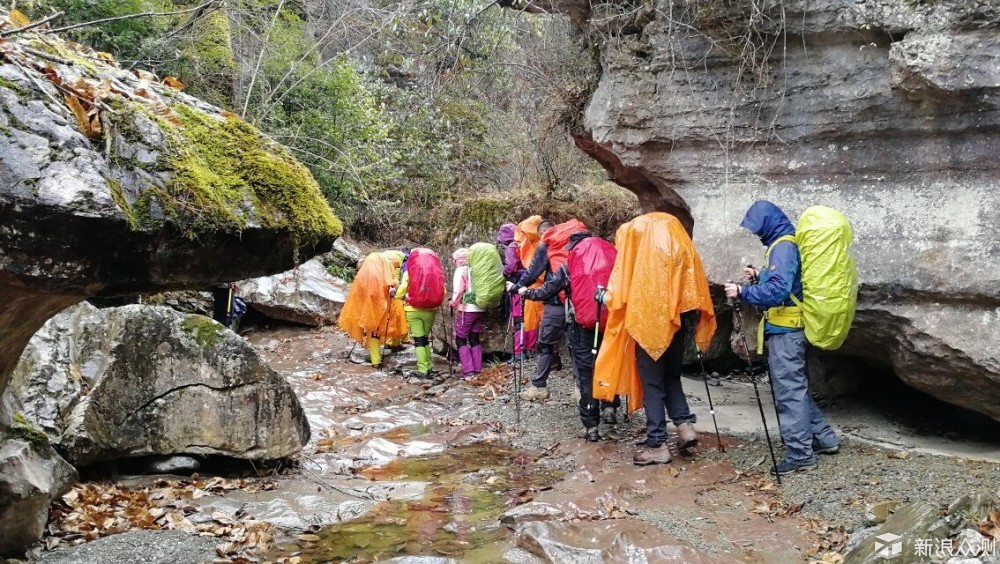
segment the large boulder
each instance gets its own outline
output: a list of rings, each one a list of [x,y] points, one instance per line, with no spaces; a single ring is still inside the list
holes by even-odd
[[[842,210],[853,224],[862,291],[854,332],[838,354],[888,362],[903,381],[943,400],[1000,419],[1000,356],[996,309],[1000,294],[994,266],[1000,262],[1000,185],[1000,135],[1000,12],[981,3],[960,1],[858,0],[827,2],[664,2],[616,11],[604,5],[585,26],[606,38],[600,45],[602,75],[585,109],[577,144],[606,167],[612,179],[636,193],[644,208],[673,212],[691,229],[711,280],[717,285],[740,276],[741,265],[762,263],[763,247],[738,224],[753,199],[766,198],[778,203],[794,220],[808,205],[823,204]],[[552,3],[576,11],[586,2],[567,0]]]
[[[53,499],[66,493],[77,479],[76,471],[48,445],[43,436],[41,440],[36,437],[21,438],[16,432],[0,434],[0,509],[0,532],[0,555],[15,555],[21,549],[41,537],[47,521],[49,505]]]
[[[238,296],[242,299],[254,310],[268,318],[317,327],[335,324],[340,311],[346,300],[348,285],[346,281],[331,275],[320,260],[313,259],[290,271],[272,276],[247,280],[239,283]]]
[[[248,343],[209,318],[179,313],[169,308],[135,305],[100,310],[84,302],[55,316],[32,338],[13,374],[7,393],[20,405],[24,418],[47,434],[65,458],[78,467],[104,460],[148,455],[211,454],[255,460],[282,458],[297,453],[309,438],[309,425],[295,394],[287,382],[271,369]]]

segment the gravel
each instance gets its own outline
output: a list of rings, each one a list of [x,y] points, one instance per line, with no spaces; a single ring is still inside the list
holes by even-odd
[[[61,548],[46,554],[38,562],[42,564],[123,564],[128,563],[159,564],[189,564],[212,563],[217,557],[215,552],[216,538],[204,537],[178,531],[133,531],[106,537],[74,547]]]
[[[840,454],[820,457],[818,469],[810,472],[783,477],[782,500],[790,505],[803,503],[802,515],[845,526],[845,531],[860,531],[870,527],[865,518],[867,507],[883,501],[923,502],[946,506],[964,494],[981,493],[1000,497],[1000,464],[952,457],[906,452],[898,459],[899,453],[844,438]],[[550,399],[542,403],[521,401],[521,423],[516,425],[515,405],[510,396],[482,404],[464,417],[470,421],[500,421],[505,429],[520,431],[512,438],[516,447],[542,452],[559,442],[577,438],[582,429],[572,395],[575,384],[567,361],[565,370],[551,374],[549,382]],[[709,458],[726,460],[745,473],[769,473],[771,463],[763,433],[735,435],[742,443],[721,454],[713,448],[701,451]],[[640,410],[627,426],[621,422],[617,427],[621,439],[638,440],[644,436],[645,419]],[[700,392],[699,382],[684,378],[686,392]],[[776,429],[771,429],[778,459],[782,458],[782,447]],[[742,372],[726,376],[724,380],[740,381],[748,376]],[[534,371],[534,362],[525,364],[525,374],[530,376]],[[701,423],[701,430],[708,430],[709,421]]]

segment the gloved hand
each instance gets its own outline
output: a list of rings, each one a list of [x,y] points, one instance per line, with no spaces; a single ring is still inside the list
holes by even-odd
[[[518,295],[523,297],[524,295],[528,290],[527,288],[523,287],[522,287],[518,289]]]
[[[514,283],[509,281],[507,282],[506,283],[506,290],[507,292],[511,292],[514,287]]]
[[[610,291],[607,289],[599,286],[595,294],[595,300],[601,304],[606,305],[610,298]]]
[[[741,291],[741,287],[734,283],[726,283],[725,286],[725,293],[727,298],[734,299],[739,297]]]

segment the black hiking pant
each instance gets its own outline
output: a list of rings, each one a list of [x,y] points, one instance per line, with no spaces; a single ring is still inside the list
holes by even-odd
[[[639,344],[635,346],[636,354],[637,368],[643,389],[643,405],[647,420],[647,445],[654,447],[667,442],[668,436],[666,425],[668,416],[675,425],[697,422],[690,410],[682,386],[681,379],[685,337],[685,331],[677,331],[669,348],[655,361]]]
[[[619,408],[620,400],[617,395],[613,402],[598,401],[593,398],[593,382],[595,363],[596,358],[593,352],[595,331],[573,322],[569,326],[567,333],[567,341],[572,363],[573,372],[580,391],[579,412],[582,424],[586,428],[597,427],[600,422],[601,410],[606,407]],[[604,334],[600,334],[598,344],[598,349]]]
[[[547,380],[552,370],[562,366],[558,354],[558,346],[564,335],[566,322],[564,306],[545,303],[538,333],[538,341],[536,345],[537,359],[536,373],[532,381],[533,386],[542,388],[547,387]]]

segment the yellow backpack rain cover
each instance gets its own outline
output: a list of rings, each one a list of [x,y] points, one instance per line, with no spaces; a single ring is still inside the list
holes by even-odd
[[[805,333],[809,342],[820,349],[834,350],[840,347],[846,339],[854,318],[858,291],[858,274],[855,260],[850,253],[850,246],[853,242],[853,231],[845,216],[835,209],[823,206],[812,206],[803,212],[796,227],[796,240],[799,250],[802,268],[803,301],[801,307],[805,323]]]

